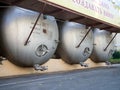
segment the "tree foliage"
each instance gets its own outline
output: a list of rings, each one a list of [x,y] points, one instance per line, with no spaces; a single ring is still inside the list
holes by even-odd
[[[112,59],[120,59],[120,51],[116,51],[114,52],[112,57],[114,58]]]

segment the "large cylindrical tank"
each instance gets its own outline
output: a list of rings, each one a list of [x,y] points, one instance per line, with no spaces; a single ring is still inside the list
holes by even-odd
[[[111,42],[111,43],[105,51],[105,49],[111,40],[113,35],[113,34],[108,31],[104,30],[95,29],[94,32],[94,47],[91,57],[92,60],[96,62],[105,62],[109,61],[114,51],[114,41]]]
[[[43,64],[49,60],[51,58],[55,51],[57,46],[58,40],[58,29],[56,21],[54,17],[50,16],[41,15],[34,30],[31,35],[27,44],[26,46],[25,43],[30,34],[31,31],[39,14],[39,13],[32,11],[28,10],[18,7],[13,6],[13,7],[6,8],[2,9],[1,14],[1,16],[0,14],[2,20],[0,20],[1,25],[0,30],[1,47],[3,50],[2,54],[3,53],[5,57],[6,57],[13,63],[17,65],[24,66],[33,66],[36,64]]]
[[[60,42],[58,46],[57,53],[64,61],[70,64],[78,64],[82,62],[86,61],[91,54],[93,47],[93,37],[92,30],[90,31],[79,47],[77,47],[81,41],[85,36],[88,31],[86,28],[86,26],[78,23],[72,22],[64,22],[66,23],[62,24],[60,22],[59,27],[60,25],[59,29],[60,27],[59,33],[60,31]]]

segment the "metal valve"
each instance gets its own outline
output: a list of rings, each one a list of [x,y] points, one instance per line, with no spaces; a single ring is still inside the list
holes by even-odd
[[[42,44],[37,48],[37,49],[35,53],[36,53],[36,55],[40,57],[43,56],[49,52],[49,51],[46,45]]]
[[[88,64],[84,63],[85,62],[80,62],[80,65],[83,67],[88,67]]]
[[[38,64],[36,64],[32,67],[34,67],[34,69],[38,71],[38,70],[43,71],[47,70],[49,68],[46,66],[41,66]]]
[[[88,47],[87,46],[84,50],[83,55],[86,56],[90,54],[90,48]]]

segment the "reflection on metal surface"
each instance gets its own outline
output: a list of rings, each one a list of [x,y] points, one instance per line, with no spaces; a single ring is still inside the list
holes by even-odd
[[[45,20],[43,15],[42,13],[37,21],[36,26],[35,23],[37,16],[38,18],[39,13],[29,10],[28,10],[18,7],[12,6],[14,7],[11,7],[3,9],[2,10],[0,14],[2,20],[0,20],[1,25],[3,25],[0,28],[0,40],[2,44],[1,45],[3,49],[2,51],[5,57],[13,63],[20,66],[26,66],[33,67],[34,63],[35,65],[36,63],[41,65],[48,61],[52,56],[54,53],[57,47],[57,45],[58,43],[55,42],[56,39],[58,41],[58,29],[56,21],[54,17],[46,15],[46,19]],[[33,31],[33,26],[35,27],[34,30],[30,36],[31,28]],[[25,41],[27,42],[27,46],[24,45]],[[50,53],[46,53],[48,52],[48,49]],[[53,46],[54,48],[54,49],[52,48]],[[29,35],[29,40],[28,38]]]
[[[116,32],[115,34],[108,44],[105,48],[104,51],[108,50],[107,49],[115,38],[117,34]]]
[[[60,42],[58,48],[57,53],[62,59],[63,60],[68,63],[71,64],[80,64],[78,63],[86,61],[91,54],[93,47],[93,35],[92,30],[89,30],[89,32],[86,28],[86,26],[78,23],[73,22],[69,22],[61,23],[59,21],[58,25],[60,30],[59,29],[60,33]],[[80,47],[78,48],[76,48],[76,45],[79,45],[79,42],[82,41],[82,43],[80,43]],[[84,41],[83,39],[84,37]]]
[[[36,25],[38,22],[42,14],[43,13],[39,13],[39,14],[36,20],[35,21],[35,22],[31,30],[29,35],[28,35],[27,39],[24,44],[25,45],[27,45],[30,38],[36,26]],[[46,6],[46,4],[44,4],[43,10],[40,12],[43,12]]]
[[[37,18],[33,26],[31,32],[30,30],[30,34],[29,34],[27,39],[24,44],[25,45],[27,45],[32,34],[35,29],[36,25],[38,21],[41,16],[41,13],[40,13]]]
[[[91,27],[89,27],[87,32],[81,41],[76,47],[77,48],[79,48],[82,43],[89,33],[91,29]]]
[[[110,42],[112,38],[112,33],[108,32],[110,31],[96,29],[94,31],[94,43],[95,43],[93,51],[91,57],[92,60],[96,62],[108,62],[109,61],[111,57],[113,52],[114,52],[114,41],[111,42],[111,44],[109,44]],[[110,47],[108,47],[106,48],[108,49],[104,50],[105,49],[108,44],[110,45],[108,46]]]

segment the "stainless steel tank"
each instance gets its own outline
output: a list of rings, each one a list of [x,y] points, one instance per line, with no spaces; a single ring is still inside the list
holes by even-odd
[[[80,24],[73,22],[66,22],[62,25],[63,24],[59,23],[60,28],[59,26],[60,30],[59,29],[60,34],[60,42],[58,46],[57,53],[64,61],[70,64],[79,64],[87,60],[88,58],[91,54],[93,47],[93,35],[92,30],[90,31],[79,47],[77,47],[82,40],[85,36],[88,31],[85,26],[85,25]]]
[[[39,13],[32,11],[28,10],[18,7],[13,6],[13,7],[6,8],[2,9],[3,11],[3,13],[1,13],[2,20],[1,21],[0,37],[2,45],[0,46],[2,47],[4,56],[5,56],[13,63],[17,65],[24,66],[33,66],[36,64],[43,64],[49,60],[51,58],[55,51],[58,43],[58,29],[57,24],[55,18],[51,16],[47,16],[41,15],[34,30],[31,35],[27,44],[26,46],[25,43],[25,42],[30,34],[31,30],[32,29],[39,14]]]
[[[113,34],[108,31],[96,29],[94,31],[94,48],[92,54],[90,58],[94,61],[97,62],[105,62],[109,61],[114,51],[114,41],[112,42],[106,50],[105,49],[111,40],[113,35],[111,35]]]

